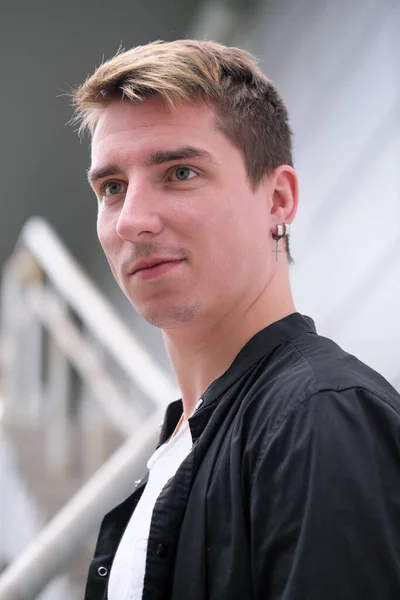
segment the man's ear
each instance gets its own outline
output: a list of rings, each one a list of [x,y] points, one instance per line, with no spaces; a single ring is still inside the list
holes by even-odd
[[[298,206],[298,180],[295,170],[290,165],[281,165],[275,169],[271,175],[270,180],[272,187],[272,205],[270,213],[273,218],[273,225],[285,223],[290,223],[294,220]]]

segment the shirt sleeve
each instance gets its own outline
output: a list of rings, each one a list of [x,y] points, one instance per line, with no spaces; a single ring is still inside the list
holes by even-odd
[[[394,600],[400,597],[400,417],[395,408],[370,392],[357,388],[342,391],[325,391],[316,393],[291,411],[267,442],[254,468],[250,504],[250,537],[252,560],[254,598],[259,600]]]

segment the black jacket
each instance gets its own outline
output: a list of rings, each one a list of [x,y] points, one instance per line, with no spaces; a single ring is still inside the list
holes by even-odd
[[[295,313],[260,331],[246,344],[227,371],[210,385],[203,396],[203,403],[189,420],[194,444],[193,449],[163,490],[155,505],[149,537],[143,600],[398,600],[400,596],[400,397],[385,379],[329,340],[316,334],[313,320]],[[119,541],[144,488],[146,477],[133,494],[104,518],[93,562],[90,568],[85,600],[105,600],[110,569]],[[160,445],[170,436],[183,409],[179,401],[169,405],[161,434]]]

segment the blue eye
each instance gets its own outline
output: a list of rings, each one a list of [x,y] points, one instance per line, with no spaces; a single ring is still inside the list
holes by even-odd
[[[108,183],[104,186],[103,191],[106,196],[112,196],[120,194],[123,190],[122,189],[122,184],[117,182],[111,182],[109,183]]]
[[[197,176],[197,173],[192,169],[188,167],[184,166],[178,166],[180,167],[175,168],[173,172],[172,180],[175,181],[185,181]]]

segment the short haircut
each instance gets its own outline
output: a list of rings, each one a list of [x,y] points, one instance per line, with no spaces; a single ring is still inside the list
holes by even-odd
[[[153,95],[159,95],[170,107],[176,107],[180,102],[199,101],[212,106],[216,114],[216,126],[242,153],[250,184],[255,191],[262,179],[282,164],[293,165],[292,154],[292,138],[287,109],[276,87],[260,70],[254,57],[246,51],[209,41],[177,40],[170,42],[157,41],[122,52],[101,65],[82,85],[73,91],[72,97],[75,108],[74,123],[79,125],[79,134],[87,130],[93,135],[99,114],[98,109],[105,108],[112,101],[126,99],[134,103],[140,102]],[[288,261],[292,262],[288,244]]]

